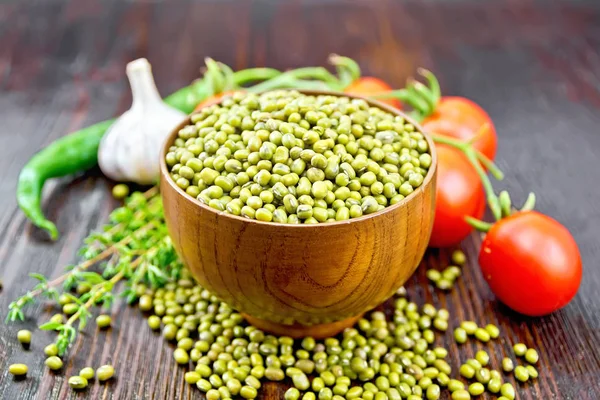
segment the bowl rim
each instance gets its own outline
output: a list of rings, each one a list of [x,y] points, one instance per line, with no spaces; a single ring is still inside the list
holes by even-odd
[[[163,183],[169,185],[184,199],[214,214],[242,222],[294,229],[315,229],[327,226],[336,226],[357,223],[373,218],[383,216],[403,206],[416,198],[416,194],[423,191],[431,182],[437,171],[437,152],[432,138],[414,119],[402,111],[384,103],[363,96],[335,91],[319,90],[275,89],[276,90],[295,90],[306,95],[327,95],[365,100],[370,106],[374,106],[397,116],[401,116],[413,125],[424,137],[427,141],[432,159],[431,165],[421,185],[408,196],[397,203],[377,212],[342,221],[328,222],[313,224],[291,224],[276,222],[269,222],[246,218],[215,209],[190,196],[173,181],[170,177],[165,158],[169,148],[172,144],[180,130],[191,123],[191,116],[200,111],[192,112],[171,131],[163,143],[160,154],[160,187]],[[220,104],[227,95],[214,104]],[[265,91],[257,94],[269,92]]]

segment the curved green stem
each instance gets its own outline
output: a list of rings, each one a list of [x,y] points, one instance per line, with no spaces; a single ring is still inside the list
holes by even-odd
[[[525,202],[520,211],[530,211],[534,209],[536,201],[536,197],[534,193],[532,192],[530,193],[529,193],[528,197]]]
[[[256,85],[250,88],[249,91],[258,92],[281,88],[294,88],[310,90],[319,90],[328,89],[339,90],[339,81],[328,71],[322,67],[306,67],[288,71]],[[313,79],[312,81],[307,79]]]
[[[470,143],[461,142],[461,141],[444,136],[432,134],[432,137],[435,142],[449,145],[462,151],[475,169],[480,179],[484,189],[489,207],[496,220],[501,219],[502,213],[499,200],[495,193],[490,180],[478,159],[477,152]]]
[[[426,86],[420,82],[414,80],[409,82],[409,86],[413,89],[414,93],[424,99],[427,106],[426,112],[424,116],[425,117],[429,115],[434,112],[437,102],[434,95],[430,89]]]
[[[222,92],[225,85],[225,79],[216,61],[208,57],[204,59],[207,69],[204,77],[208,81],[211,93],[209,94],[213,95]]]
[[[492,175],[495,179],[500,181],[504,179],[504,173],[486,156],[482,153],[480,152],[476,152],[478,160]]]
[[[227,65],[223,63],[219,62],[218,61],[218,65],[224,76],[224,86],[223,91],[232,90],[237,89],[237,86],[234,81],[233,76],[233,70]]]
[[[436,107],[441,98],[441,91],[440,87],[439,82],[435,76],[432,72],[424,68],[419,68],[418,73],[426,79],[429,87],[432,96],[433,103]]]
[[[492,228],[493,224],[479,220],[475,218],[468,216],[465,217],[466,222],[470,225],[475,229],[481,232],[487,232]]]
[[[329,57],[329,62],[336,67],[337,72],[339,76],[339,80],[343,89],[350,85],[350,84],[361,77],[361,71],[359,65],[353,59],[335,54],[331,54]]]
[[[499,201],[502,213],[502,216],[505,217],[510,216],[512,213],[512,206],[510,197],[509,193],[505,190],[500,192],[499,197]]]
[[[252,82],[268,80],[273,78],[282,74],[279,70],[271,68],[252,68],[233,72],[233,79],[234,83],[238,86],[242,86]]]
[[[339,80],[332,74],[328,70],[323,67],[307,67],[305,68],[300,68],[286,72],[285,74],[289,73],[292,76],[297,79],[312,79],[321,81],[331,88],[331,89],[340,90],[342,89]]]

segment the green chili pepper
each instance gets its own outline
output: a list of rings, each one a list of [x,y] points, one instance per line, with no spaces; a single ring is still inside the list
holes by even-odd
[[[41,209],[41,197],[43,185],[47,179],[71,174],[91,168],[97,164],[97,153],[101,138],[115,120],[109,120],[91,126],[57,140],[33,156],[22,170],[19,176],[17,191],[17,200],[20,207],[26,215],[35,225],[48,231],[54,241],[58,236],[58,231],[54,223],[45,218]]]

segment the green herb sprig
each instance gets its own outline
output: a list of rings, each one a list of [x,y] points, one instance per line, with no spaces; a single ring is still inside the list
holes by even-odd
[[[84,260],[78,264],[66,267],[66,272],[55,279],[50,280],[42,274],[34,273],[30,275],[39,282],[31,290],[9,304],[9,310],[6,318],[7,322],[21,321],[25,319],[24,307],[46,297],[54,302],[61,298],[62,304],[71,303],[76,304],[75,312],[64,322],[52,320],[38,326],[42,330],[49,330],[58,332],[56,343],[59,355],[64,355],[77,338],[77,332],[85,328],[92,314],[92,309],[97,306],[109,308],[117,296],[125,298],[128,303],[134,303],[142,293],[138,292],[140,287],[159,288],[171,281],[178,279],[181,274],[182,264],[178,259],[166,229],[161,199],[158,195],[158,189],[155,187],[144,193],[135,192],[125,200],[125,205],[114,210],[110,216],[110,222],[100,232],[94,232],[88,236],[79,252]],[[124,289],[119,291],[115,289],[118,282],[125,282]],[[59,292],[61,285],[63,293]]]

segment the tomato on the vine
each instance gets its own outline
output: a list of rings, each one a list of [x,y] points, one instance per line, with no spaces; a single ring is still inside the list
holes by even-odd
[[[374,77],[360,77],[352,82],[344,90],[345,93],[364,96],[372,96],[390,91],[392,90],[392,87],[382,80]],[[401,109],[402,105],[399,100],[392,98],[388,99],[377,99],[381,102],[396,108]]]
[[[491,119],[487,113],[478,105],[472,101],[463,97],[443,96],[436,106],[434,112],[423,120],[422,125],[426,131],[448,136],[456,138],[463,141],[468,141],[478,134],[478,137],[473,144],[475,148],[485,155],[491,160],[495,158],[497,143],[497,137],[495,129]]]
[[[496,297],[513,310],[529,316],[540,316],[548,314],[563,307],[575,296],[582,278],[582,263],[578,246],[569,231],[557,221],[536,211],[527,211],[516,213],[495,223],[488,232],[482,244],[479,256],[479,262],[484,277]]]
[[[438,163],[436,190],[436,200],[435,213],[432,233],[429,244],[432,247],[447,247],[459,244],[473,229],[465,220],[466,216],[480,219],[483,215],[485,208],[485,196],[479,176],[471,164],[460,151],[449,146],[437,144],[436,148]]]

